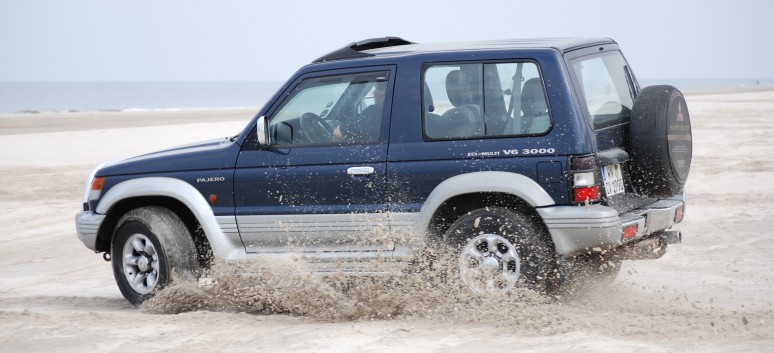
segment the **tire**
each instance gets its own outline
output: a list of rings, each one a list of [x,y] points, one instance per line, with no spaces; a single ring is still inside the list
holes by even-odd
[[[513,210],[496,207],[486,207],[472,211],[456,220],[445,234],[444,241],[453,248],[456,260],[456,269],[463,284],[475,292],[484,292],[498,290],[506,292],[516,287],[526,287],[542,293],[548,293],[552,287],[551,279],[556,267],[555,252],[547,232],[534,219]]]
[[[638,193],[654,197],[666,197],[675,195],[683,189],[689,173],[692,156],[692,137],[690,119],[684,97],[677,88],[667,85],[645,87],[638,95],[632,110],[629,129],[631,158],[630,169],[632,181]]]
[[[155,290],[163,288],[170,283],[172,271],[179,278],[186,280],[195,280],[199,270],[194,242],[189,231],[177,215],[168,209],[161,207],[143,207],[128,212],[120,219],[114,233],[111,249],[111,256],[114,275],[119,288],[124,297],[134,306],[138,306],[153,296]]]

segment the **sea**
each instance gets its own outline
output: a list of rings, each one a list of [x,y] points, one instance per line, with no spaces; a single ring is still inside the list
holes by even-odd
[[[643,79],[637,78],[641,87],[653,85],[669,84],[675,86],[684,93],[696,93],[717,91],[752,90],[760,88],[765,89],[774,89],[774,78],[758,79],[690,79]]]
[[[0,81],[0,114],[16,113],[66,112],[89,111],[156,111],[213,108],[259,108],[265,104],[281,86],[284,82],[264,81],[184,82],[9,82]]]
[[[156,111],[213,108],[253,108],[257,110],[267,102],[281,86],[284,82],[276,81],[213,81],[156,82],[14,82],[0,81],[0,114],[23,113],[96,111]],[[647,79],[639,81],[642,87],[654,84],[672,84],[687,93],[698,91],[706,91],[730,89],[753,89],[757,87],[765,87],[774,88],[774,79],[759,80],[753,79],[693,79],[687,80]]]

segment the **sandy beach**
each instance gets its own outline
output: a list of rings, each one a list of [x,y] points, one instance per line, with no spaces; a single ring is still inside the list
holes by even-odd
[[[500,321],[496,318],[459,320],[459,316],[398,317],[387,320],[322,320],[312,316],[266,315],[225,311],[191,311],[178,314],[159,314],[132,307],[119,293],[109,264],[77,240],[73,218],[78,210],[86,176],[95,164],[195,141],[238,134],[256,112],[249,110],[202,110],[196,111],[55,113],[0,115],[0,225],[0,352],[123,352],[140,350],[178,352],[484,352],[505,351],[538,352],[774,352],[774,231],[768,224],[774,217],[774,134],[774,89],[745,92],[687,94],[693,127],[694,157],[687,188],[689,202],[682,226],[683,243],[672,247],[660,260],[625,262],[619,278],[608,288],[578,298],[515,306]]]

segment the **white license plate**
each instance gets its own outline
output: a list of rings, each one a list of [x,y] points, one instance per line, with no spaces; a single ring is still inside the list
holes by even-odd
[[[611,165],[602,167],[602,175],[605,189],[607,196],[611,196],[625,192],[624,191],[624,184],[620,164],[615,164]]]

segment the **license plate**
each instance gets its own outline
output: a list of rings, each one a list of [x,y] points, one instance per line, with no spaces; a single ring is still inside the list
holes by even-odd
[[[607,196],[611,196],[625,192],[624,191],[624,184],[620,164],[612,164],[614,165],[602,166],[602,175],[605,189]]]

